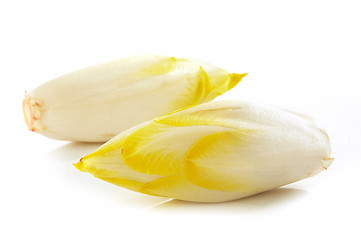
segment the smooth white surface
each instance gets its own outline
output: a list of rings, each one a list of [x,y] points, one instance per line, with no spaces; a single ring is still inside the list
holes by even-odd
[[[1,1],[0,6],[0,77],[2,85],[1,154],[0,239],[237,239],[361,239],[359,230],[361,209],[360,185],[361,119],[360,73],[361,59],[360,15],[358,1],[168,1]],[[266,103],[311,115],[328,131],[331,140],[334,163],[329,169],[316,176],[282,188],[237,201],[218,204],[198,204],[147,196],[122,189],[80,172],[72,166],[79,158],[95,149],[98,145],[55,141],[27,131],[23,120],[21,106],[24,90],[29,90],[52,78],[83,67],[122,57],[150,53],[198,59],[212,63],[232,72],[249,72],[248,76],[236,87],[218,99],[245,99]]]

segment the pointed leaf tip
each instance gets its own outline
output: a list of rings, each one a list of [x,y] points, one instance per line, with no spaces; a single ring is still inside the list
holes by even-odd
[[[85,171],[84,168],[84,162],[82,161],[83,159],[82,157],[77,163],[73,163],[74,167],[75,167],[79,170],[83,172]]]
[[[239,74],[237,73],[231,73],[230,76],[230,81],[228,85],[228,90],[229,90],[236,86],[243,78],[244,77],[248,75],[248,73]]]

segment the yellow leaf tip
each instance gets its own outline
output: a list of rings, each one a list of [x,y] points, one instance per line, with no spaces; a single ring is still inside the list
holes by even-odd
[[[231,89],[237,85],[243,78],[244,77],[248,75],[248,73],[239,74],[237,73],[231,73],[230,76],[230,81],[228,85],[228,89]]]
[[[77,162],[79,163],[73,163],[74,166],[79,170],[84,172],[85,170],[84,169],[84,165],[83,158],[82,158]]]

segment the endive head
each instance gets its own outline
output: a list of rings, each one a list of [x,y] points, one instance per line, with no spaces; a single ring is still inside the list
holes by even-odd
[[[25,95],[23,106],[24,118],[29,129],[51,138],[76,141],[97,142],[105,142],[119,133],[138,124],[169,113],[179,109],[207,102],[222,94],[235,86],[246,74],[229,73],[222,69],[207,63],[178,58],[153,55],[144,55],[125,58],[90,67],[61,76],[40,86]]]
[[[88,172],[99,178],[120,186],[136,191],[148,194],[175,198],[188,201],[211,202],[227,201],[244,197],[291,183],[316,174],[331,164],[332,160],[330,156],[330,146],[328,136],[308,117],[272,107],[247,102],[231,101],[207,103],[170,114],[139,125],[120,134],[93,153],[85,157],[75,165],[79,170]]]

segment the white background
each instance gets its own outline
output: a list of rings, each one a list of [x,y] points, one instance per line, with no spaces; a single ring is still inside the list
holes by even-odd
[[[0,2],[0,77],[2,85],[1,106],[0,239],[264,239],[361,239],[360,226],[361,206],[360,188],[361,110],[360,82],[361,52],[361,18],[359,1],[307,1],[224,1],[73,1],[12,1]],[[230,72],[250,73],[239,85],[218,99],[245,99],[266,103],[311,115],[328,131],[331,140],[334,163],[329,169],[314,177],[275,190],[237,201],[215,204],[192,203],[147,196],[116,187],[79,171],[72,166],[81,157],[94,150],[98,145],[55,141],[28,131],[23,121],[21,105],[24,92],[60,75],[80,68],[125,56],[152,53],[203,60],[222,67]]]

